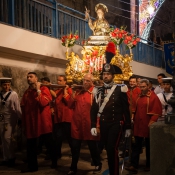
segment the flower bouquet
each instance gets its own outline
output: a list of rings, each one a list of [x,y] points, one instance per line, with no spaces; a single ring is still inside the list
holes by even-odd
[[[79,38],[78,34],[77,33],[76,31],[75,34],[70,33],[70,34],[62,36],[61,41],[62,41],[62,45],[68,48],[69,47],[71,47],[75,45],[76,40],[80,39]]]
[[[119,45],[123,42],[124,38],[127,34],[127,33],[123,28],[122,26],[119,30],[119,28],[112,29],[110,33],[109,33],[111,41],[115,43],[117,45]]]
[[[135,47],[140,40],[141,39],[136,36],[137,35],[131,34],[127,34],[124,38],[124,42],[123,40],[124,44],[126,44],[127,47],[131,49]]]

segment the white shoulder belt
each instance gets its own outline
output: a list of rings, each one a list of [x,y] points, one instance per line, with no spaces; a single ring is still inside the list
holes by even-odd
[[[107,95],[104,99],[104,100],[101,106],[100,107],[100,108],[98,112],[97,117],[100,117],[102,113],[105,106],[109,100],[110,97],[114,91],[117,85],[113,85],[111,89]]]

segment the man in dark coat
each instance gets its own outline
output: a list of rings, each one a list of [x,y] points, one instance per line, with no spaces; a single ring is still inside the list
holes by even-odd
[[[109,170],[109,174],[112,175],[119,175],[119,171],[118,152],[118,146],[122,131],[123,127],[124,128],[126,129],[125,136],[129,137],[131,133],[131,122],[129,109],[129,105],[126,92],[128,91],[128,89],[126,85],[118,85],[113,83],[114,74],[121,74],[122,72],[120,68],[116,66],[107,63],[103,65],[102,75],[103,77],[104,84],[101,88],[97,89],[93,102],[91,109],[91,134],[95,136],[97,136],[97,131],[96,126],[100,124],[100,132],[101,140],[104,142],[107,153]],[[99,120],[99,124],[97,124],[98,122]]]

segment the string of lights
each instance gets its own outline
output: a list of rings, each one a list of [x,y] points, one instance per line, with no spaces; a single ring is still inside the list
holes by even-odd
[[[147,40],[148,36],[149,36],[149,32],[151,28],[153,22],[157,13],[162,5],[165,1],[166,0],[156,0],[156,1],[155,3],[157,3],[154,5],[157,5],[157,8],[155,8],[154,13],[151,17],[149,21],[149,22],[146,20],[143,27],[142,28],[144,30],[141,31],[141,27],[143,24],[144,23],[140,23],[140,27],[139,25],[140,31],[141,32],[140,34],[143,39]],[[150,0],[151,4],[153,1],[155,1],[155,0],[151,0]]]

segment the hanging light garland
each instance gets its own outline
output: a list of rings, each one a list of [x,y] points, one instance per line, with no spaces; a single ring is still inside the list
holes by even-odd
[[[150,20],[155,16],[155,14],[156,8],[157,10],[160,4],[159,0],[140,0],[139,3],[139,33],[141,36],[143,32],[147,25],[147,24],[149,21]]]

